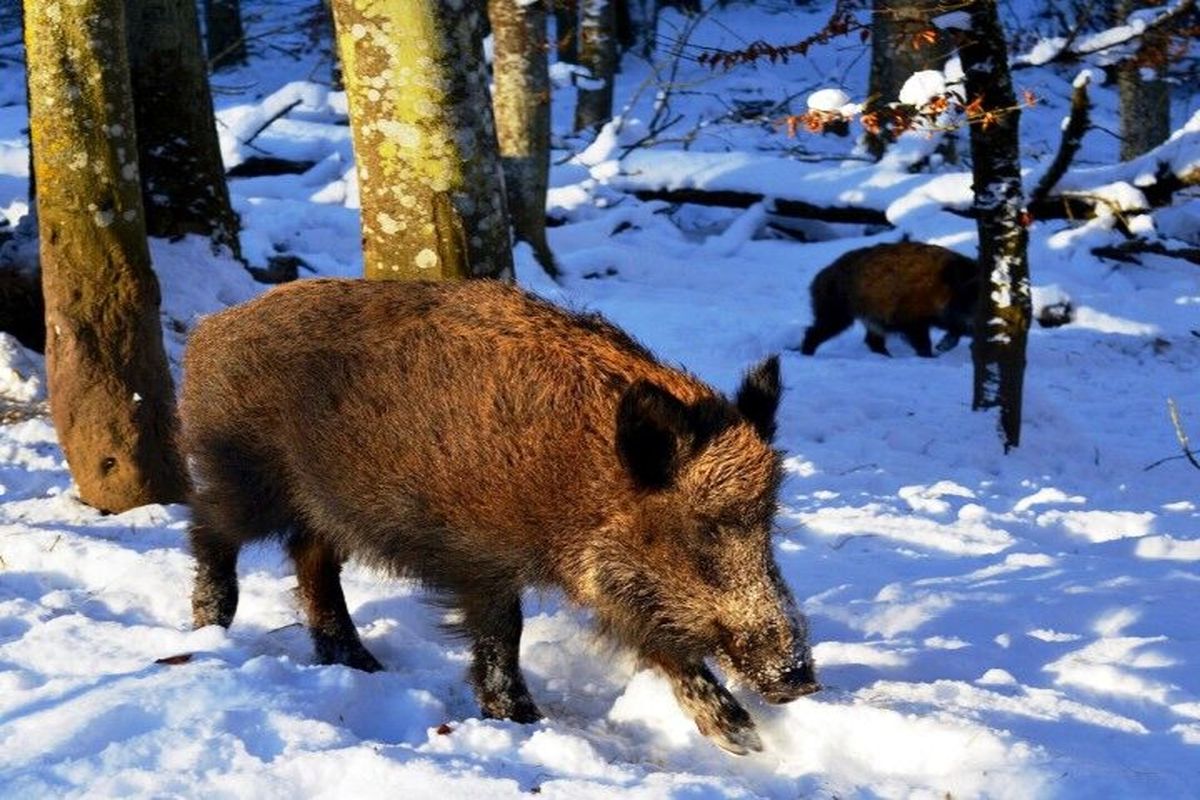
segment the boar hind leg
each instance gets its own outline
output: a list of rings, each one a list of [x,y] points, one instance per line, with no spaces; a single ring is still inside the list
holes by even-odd
[[[933,353],[930,335],[930,330],[928,324],[913,324],[906,327],[903,332],[904,337],[914,349],[918,356],[928,358],[933,357]]]
[[[239,545],[220,536],[210,525],[200,521],[194,521],[189,532],[191,547],[196,563],[195,582],[192,596],[193,620],[196,629],[215,624],[228,628],[233,620],[238,602],[238,583],[236,569]]]
[[[292,538],[289,543],[289,551],[295,563],[301,601],[304,605],[317,658],[320,664],[341,664],[367,672],[382,671],[382,665],[362,644],[348,612],[340,581],[341,560],[332,548],[309,535],[302,534]]]
[[[891,355],[886,346],[886,340],[885,335],[881,332],[872,328],[868,328],[864,341],[871,351],[878,354],[890,357]]]
[[[479,592],[478,596],[463,599],[464,626],[473,640],[473,659],[471,677],[484,718],[506,719],[521,723],[532,723],[544,718],[530,695],[519,667],[519,646],[523,623],[519,595],[514,591],[503,590],[493,593]]]
[[[659,667],[667,676],[679,704],[694,720],[700,732],[726,751],[738,755],[761,751],[762,744],[750,715],[702,662],[691,664],[674,664],[659,662]]]

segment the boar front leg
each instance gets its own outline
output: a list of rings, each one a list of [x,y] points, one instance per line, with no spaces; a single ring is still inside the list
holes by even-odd
[[[762,743],[749,714],[724,686],[716,678],[703,662],[676,662],[655,660],[656,665],[667,675],[679,704],[694,720],[700,732],[726,751],[738,755],[761,751]]]
[[[519,666],[519,645],[523,624],[519,593],[506,589],[490,592],[477,589],[471,596],[462,599],[463,624],[473,641],[473,661],[470,674],[482,713],[485,718],[506,719],[521,723],[532,723],[544,718],[529,693]]]
[[[322,664],[341,664],[367,672],[381,671],[384,667],[362,644],[348,611],[340,582],[341,561],[333,549],[308,534],[299,534],[289,542],[289,551],[295,563],[300,599],[304,605],[318,661]]]

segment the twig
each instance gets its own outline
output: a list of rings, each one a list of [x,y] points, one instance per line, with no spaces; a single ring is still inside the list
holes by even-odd
[[[1183,428],[1178,409],[1172,397],[1167,399],[1167,403],[1170,417],[1178,440],[1184,455],[1187,459],[1195,468],[1200,469],[1200,462],[1195,453],[1191,450],[1188,436]]]
[[[269,118],[250,135],[242,144],[249,145],[264,131],[276,121],[286,115],[293,109],[302,103],[302,98],[297,98]]]

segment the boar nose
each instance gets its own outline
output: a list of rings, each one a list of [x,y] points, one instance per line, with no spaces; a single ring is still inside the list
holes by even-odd
[[[768,702],[775,704],[781,704],[790,702],[800,697],[814,693],[822,688],[816,680],[812,667],[809,663],[789,668],[781,675],[779,681],[767,691],[762,694]]]

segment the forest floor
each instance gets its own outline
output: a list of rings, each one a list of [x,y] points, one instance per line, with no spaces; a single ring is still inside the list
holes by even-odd
[[[728,392],[743,369],[768,353],[781,352],[785,389],[777,443],[787,452],[776,553],[784,575],[809,615],[824,692],[774,708],[739,689],[764,734],[764,753],[731,758],[695,732],[659,678],[593,638],[587,615],[553,594],[527,597],[522,659],[532,692],[549,719],[533,726],[483,720],[463,678],[467,648],[443,636],[420,587],[350,566],[344,578],[350,608],[368,646],[388,668],[374,675],[316,664],[293,597],[295,581],[283,552],[265,545],[243,555],[240,616],[230,630],[190,630],[186,506],[153,506],[105,517],[80,504],[46,416],[0,425],[0,797],[563,797],[999,797],[1200,797],[1200,473],[1182,459],[1165,403],[1174,397],[1192,434],[1200,440],[1200,275],[1193,264],[1150,255],[1137,264],[1099,260],[1090,249],[1119,241],[1111,220],[1037,222],[1029,245],[1036,306],[1068,296],[1077,310],[1072,325],[1031,331],[1022,446],[1003,455],[993,414],[972,412],[969,345],[927,360],[894,339],[892,360],[868,352],[855,328],[807,358],[794,351],[810,318],[806,289],[815,272],[846,250],[907,235],[975,254],[974,223],[931,202],[969,201],[970,176],[958,165],[910,175],[902,157],[876,165],[849,159],[853,140],[803,134],[792,140],[773,122],[816,89],[835,85],[862,96],[868,59],[858,43],[828,45],[788,64],[715,71],[684,61],[669,106],[682,116],[658,148],[624,151],[646,135],[655,95],[648,65],[628,57],[617,88],[627,123],[589,142],[568,134],[574,88],[556,88],[551,240],[565,276],[555,285],[517,248],[519,282],[561,304],[600,311],[656,351]],[[231,180],[248,259],[294,253],[318,275],[360,274],[358,215],[344,97],[322,85],[329,63],[296,20],[311,3],[245,0],[255,56],[248,67],[214,77],[227,166],[257,154],[315,162],[305,174]],[[633,185],[722,186],[733,180],[775,193],[796,189],[851,203],[884,191],[892,230],[807,223],[808,243],[772,236],[763,207],[733,211],[634,199]],[[168,351],[176,370],[188,329],[199,316],[263,291],[236,262],[211,256],[204,242],[153,243]],[[824,23],[825,14],[778,1],[713,13],[691,32],[692,44],[715,47],[798,40]],[[0,62],[0,211],[14,222],[27,210],[24,92],[20,64],[11,48]],[[1022,116],[1022,155],[1031,172],[1053,157],[1074,74],[1033,68],[1016,75],[1042,102]],[[35,404],[44,394],[41,359],[0,335],[0,397]],[[1183,197],[1145,223],[1195,236],[1200,199]],[[1097,129],[1086,137],[1079,167],[1115,159],[1114,137]],[[1097,125],[1116,130],[1114,87],[1094,86]],[[1195,95],[1176,102],[1173,128],[1200,127]],[[661,29],[666,46],[688,23],[668,13]],[[277,110],[299,100],[287,113],[247,141]],[[191,653],[185,664],[156,664],[156,659]]]

